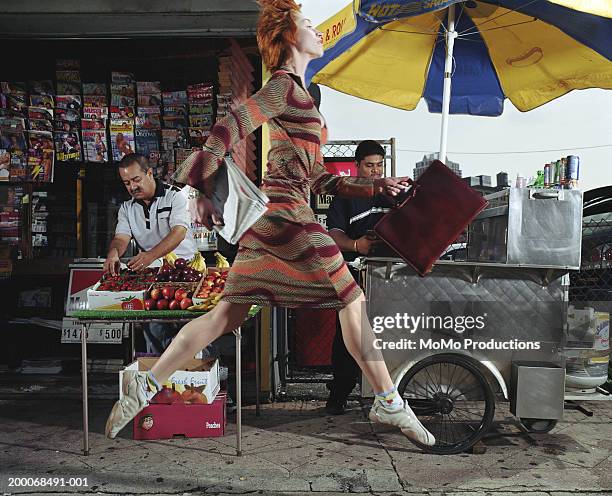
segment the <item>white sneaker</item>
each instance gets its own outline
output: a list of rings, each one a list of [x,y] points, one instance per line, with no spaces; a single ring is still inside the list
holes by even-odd
[[[122,386],[123,394],[122,398],[116,402],[112,409],[106,422],[105,433],[106,437],[112,439],[141,411],[149,404],[147,393],[148,389],[146,377],[140,375],[135,371],[125,371],[123,377],[123,382]]]
[[[434,436],[423,426],[409,406],[407,402],[404,403],[404,408],[388,408],[376,399],[369,413],[369,419],[373,422],[391,425],[399,427],[403,434],[409,438],[421,444],[428,446],[433,446],[436,441]]]

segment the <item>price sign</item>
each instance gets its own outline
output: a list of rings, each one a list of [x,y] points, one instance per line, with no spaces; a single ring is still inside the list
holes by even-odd
[[[122,323],[110,322],[108,323],[96,323],[88,325],[87,343],[110,344],[119,344],[122,342],[123,328]],[[64,318],[62,328],[61,343],[81,343],[81,338],[82,326],[73,319],[68,318]]]

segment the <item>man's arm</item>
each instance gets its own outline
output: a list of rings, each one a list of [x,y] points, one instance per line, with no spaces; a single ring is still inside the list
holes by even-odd
[[[124,234],[115,234],[115,235],[110,244],[105,262],[103,267],[105,272],[109,272],[114,275],[119,271],[120,258],[125,252],[131,239],[131,236]]]
[[[187,232],[187,228],[178,225],[173,227],[167,236],[165,237],[149,251],[144,251],[135,256],[128,262],[128,266],[130,269],[139,271],[147,268],[153,261],[166,255],[174,250],[182,242],[185,237]]]
[[[336,243],[341,251],[350,252],[357,252],[358,254],[365,255],[369,254],[373,247],[374,247],[381,242],[374,238],[370,238],[367,234],[354,240],[349,237],[342,231],[338,229],[333,229],[328,232],[330,236]]]

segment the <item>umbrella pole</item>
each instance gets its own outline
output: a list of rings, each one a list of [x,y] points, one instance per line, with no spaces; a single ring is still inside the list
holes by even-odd
[[[446,34],[446,52],[443,89],[442,116],[442,123],[440,143],[440,149],[438,159],[446,164],[447,139],[447,135],[451,94],[451,83],[453,56],[454,41],[457,36],[455,29],[455,5],[453,4],[448,7],[448,26]]]

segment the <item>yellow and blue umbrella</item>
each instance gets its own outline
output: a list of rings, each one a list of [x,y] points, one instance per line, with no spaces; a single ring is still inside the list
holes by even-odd
[[[440,112],[444,115],[440,156],[445,157],[448,113],[487,116],[501,115],[506,97],[521,111],[529,111],[575,89],[612,88],[612,0],[356,0],[318,27],[323,32],[325,51],[323,57],[309,63],[306,79],[345,93],[400,109],[413,110],[421,98],[425,99],[430,112]]]

